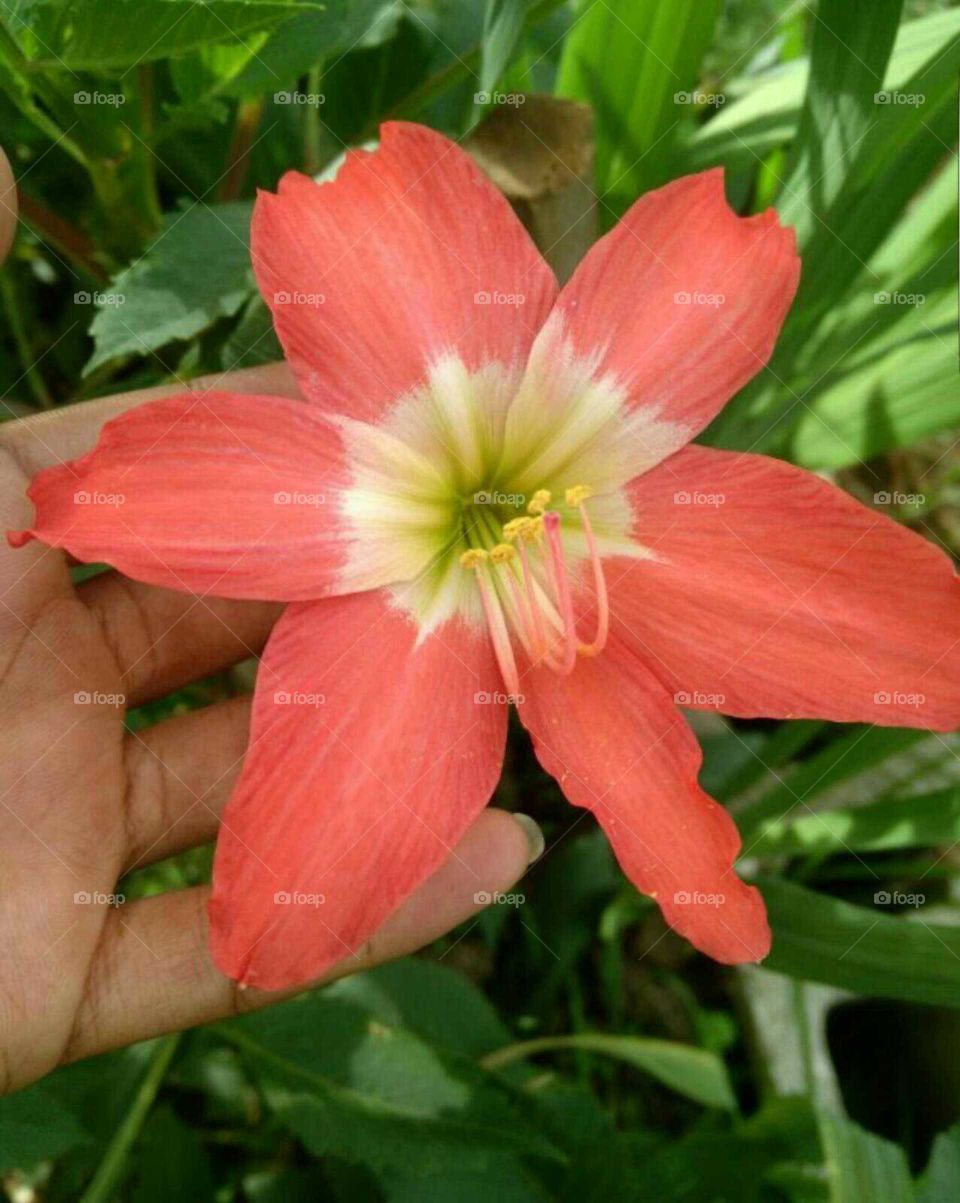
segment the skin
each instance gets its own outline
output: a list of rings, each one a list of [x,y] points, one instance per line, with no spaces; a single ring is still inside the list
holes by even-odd
[[[34,542],[17,551],[0,542],[0,729],[4,734],[0,789],[4,835],[0,853],[0,1093],[19,1089],[59,1065],[125,1044],[269,1005],[288,995],[240,989],[215,968],[208,953],[207,886],[116,905],[76,902],[77,893],[111,895],[124,872],[216,838],[220,813],[238,776],[248,738],[249,699],[236,699],[164,721],[136,735],[125,730],[123,704],[77,705],[75,694],[123,695],[129,707],[157,698],[260,651],[282,607],[188,596],[139,584],[111,571],[74,588],[65,555]],[[416,950],[479,910],[474,894],[510,890],[536,850],[536,839],[511,815],[492,809],[483,813],[445,864],[370,941],[330,975],[340,976]],[[42,468],[79,456],[95,445],[102,423],[126,409],[173,390],[167,387],[115,396],[0,425],[0,531],[28,526],[32,508],[24,493],[30,478]],[[298,395],[284,365],[223,375],[217,387],[248,392]],[[7,253],[16,227],[16,201],[9,165],[0,150],[0,259]]]

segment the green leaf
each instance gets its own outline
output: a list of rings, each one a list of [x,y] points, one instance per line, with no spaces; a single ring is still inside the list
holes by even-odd
[[[140,62],[182,54],[202,45],[220,42],[231,43],[277,24],[299,9],[347,11],[347,0],[224,0],[86,0],[11,0],[3,9],[2,19],[32,63],[47,67],[87,68],[100,71],[129,67]]]
[[[386,1024],[400,1025],[435,1046],[471,1057],[478,1057],[505,1044],[509,1038],[509,1032],[484,994],[462,974],[435,962],[412,958],[407,958],[341,980],[327,989],[326,997],[331,1000],[344,1000],[360,1006],[373,1017]]]
[[[876,1203],[881,1199],[886,1203],[914,1203],[915,1196],[905,1153],[900,1147],[861,1128],[851,1121],[825,1110],[818,1110],[817,1118],[826,1164],[831,1203]]]
[[[960,789],[951,788],[904,799],[882,801],[858,807],[830,810],[815,814],[802,814],[791,821],[778,820],[762,825],[752,838],[750,852],[757,856],[826,855],[846,850],[856,852],[878,852],[960,842]]]
[[[613,208],[620,210],[646,190],[669,176],[673,151],[682,123],[692,121],[699,105],[688,101],[698,82],[702,57],[712,36],[719,8],[718,0],[677,0],[667,5],[655,0],[616,0],[601,4],[583,4],[564,46],[557,82],[557,93],[587,102],[596,109],[597,181],[601,194],[612,194]]]
[[[752,168],[775,148],[787,145],[795,135],[808,83],[810,62],[803,57],[733,81],[725,87],[728,101],[711,120],[700,125],[687,143],[684,154],[684,171],[698,170],[723,162],[731,169]],[[907,84],[924,63],[936,57],[960,31],[960,10],[952,9],[903,23],[898,32],[883,84],[885,90],[908,91]]]
[[[955,1203],[960,1196],[960,1124],[954,1124],[950,1129],[937,1135],[933,1143],[931,1154],[926,1169],[917,1183],[917,1203]]]
[[[822,0],[814,13],[815,25],[806,100],[800,120],[795,149],[796,163],[784,187],[784,196],[779,207],[783,221],[796,227],[802,244],[806,241],[816,220],[829,212],[856,160],[858,146],[877,118],[876,95],[882,92],[884,77],[900,19],[903,0]]]
[[[41,1082],[21,1092],[0,1098],[0,1173],[12,1170],[28,1170],[40,1161],[55,1159],[68,1150],[91,1140],[91,1135],[74,1112],[67,1107],[52,1094],[47,1083]]]
[[[179,1203],[207,1203],[215,1195],[209,1159],[198,1134],[179,1119],[169,1105],[163,1105],[154,1112],[145,1126],[135,1159],[137,1182],[131,1194],[132,1203],[167,1203],[175,1199]]]
[[[168,215],[162,232],[143,257],[119,274],[104,294],[113,301],[99,306],[90,330],[96,347],[86,371],[124,355],[146,355],[178,340],[191,338],[209,328],[217,319],[236,314],[253,291],[248,244],[251,207],[249,201],[210,205],[200,202]]]
[[[510,1045],[486,1056],[483,1063],[488,1069],[497,1069],[523,1058],[545,1052],[568,1050],[581,1050],[615,1058],[647,1073],[672,1089],[707,1106],[734,1110],[737,1105],[722,1058],[703,1049],[664,1040],[626,1036],[612,1036],[599,1033],[580,1033],[575,1035],[542,1038]]]
[[[515,50],[525,23],[528,5],[526,0],[487,0],[484,22],[480,72],[480,91],[490,93],[495,89],[508,65]]]
[[[796,977],[837,986],[857,993],[955,1007],[960,1006],[960,928],[935,925],[917,918],[891,917],[880,908],[869,910],[782,880],[760,880],[759,884],[767,905],[773,936],[773,949],[764,963],[765,968]]]

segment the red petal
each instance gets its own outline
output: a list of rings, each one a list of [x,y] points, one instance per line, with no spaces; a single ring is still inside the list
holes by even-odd
[[[781,228],[774,210],[746,219],[738,217],[725,201],[722,168],[676,180],[638,200],[611,232],[594,245],[560,295],[556,306],[577,357],[597,356],[597,374],[609,373],[625,388],[631,402],[678,426],[667,455],[704,428],[724,405],[767,362],[798,285],[800,267],[793,230]]]
[[[336,495],[344,477],[339,436],[304,402],[275,397],[210,392],[184,394],[139,406],[105,424],[96,448],[81,458],[38,473],[27,491],[37,510],[33,527],[7,536],[15,547],[32,537],[67,550],[82,562],[106,561],[133,578],[174,589],[220,596],[284,601],[320,597],[329,589],[344,558]]]
[[[474,701],[479,690],[487,696],[502,688],[487,637],[452,622],[418,643],[416,626],[379,592],[290,607],[274,629],[259,671],[249,748],[240,781],[225,813],[216,854],[211,920],[214,958],[225,973],[244,983],[272,990],[305,983],[352,954],[441,863],[490,798],[501,770],[506,726],[506,706]]]
[[[960,726],[960,584],[950,560],[930,543],[811,473],[770,458],[689,446],[631,485],[637,541],[655,550],[658,560],[609,560],[608,580],[613,623],[683,704],[712,708],[743,717],[808,717],[943,729]]]
[[[332,410],[374,422],[390,403],[420,382],[429,363],[445,351],[455,351],[471,371],[489,360],[522,364],[556,294],[555,278],[506,200],[472,160],[451,141],[426,127],[403,123],[386,123],[377,152],[351,151],[334,181],[320,186],[295,171],[282,177],[278,195],[259,193],[252,224],[253,262],[260,288],[273,313],[277,331],[304,395]],[[477,302],[484,293],[493,303]]]
[[[697,741],[659,682],[630,650],[614,640],[600,656],[580,659],[572,674],[564,678],[545,669],[532,670],[523,681],[527,699],[519,706],[520,717],[531,733],[541,765],[557,779],[569,801],[592,811],[604,830],[625,873],[639,890],[656,898],[668,923],[701,950],[724,964],[759,960],[769,952],[770,935],[759,891],[740,882],[732,867],[741,844],[732,818],[696,784],[702,756]]]

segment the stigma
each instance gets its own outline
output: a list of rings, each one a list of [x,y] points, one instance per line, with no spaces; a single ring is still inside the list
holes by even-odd
[[[603,650],[609,633],[609,608],[607,587],[595,537],[585,505],[593,490],[580,483],[565,490],[564,501],[568,510],[576,512],[590,561],[597,614],[593,637],[585,641],[579,632],[569,565],[563,541],[561,515],[552,505],[553,497],[548,489],[538,489],[527,503],[527,513],[500,524],[490,516],[479,518],[470,534],[472,545],[459,556],[462,567],[474,573],[493,647],[508,693],[519,695],[519,675],[513,643],[518,644],[533,667],[544,666],[564,675],[573,671],[578,655],[593,656]]]

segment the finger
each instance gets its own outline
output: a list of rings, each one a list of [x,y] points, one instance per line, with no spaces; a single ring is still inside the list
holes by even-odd
[[[283,609],[282,604],[201,597],[137,583],[113,571],[92,578],[78,586],[77,592],[99,622],[105,640],[120,671],[127,706],[135,706],[164,695],[177,688],[227,668],[248,657],[259,655],[273,626]]]
[[[109,913],[74,1029],[76,1034],[62,1060],[71,1061],[146,1038],[216,1020],[265,1006],[299,991],[271,993],[251,989],[242,991],[214,967],[208,949],[207,901],[210,887],[200,887],[136,901]],[[415,951],[482,909],[475,897],[508,890],[543,846],[533,820],[520,821],[503,811],[486,810],[464,836],[450,859],[396,912],[375,937],[340,964],[324,982]]]
[[[201,392],[215,387],[219,390],[297,398],[301,396],[285,363],[275,363],[224,374],[197,378],[186,385],[175,383],[115,395],[60,408],[0,426],[0,446],[6,447],[18,460],[27,475],[31,476],[43,469],[82,456],[94,446],[104,423],[124,412],[148,401],[194,391]]]
[[[126,738],[126,763],[128,775],[127,814],[128,849],[125,861],[125,873],[213,839],[219,825],[219,817],[238,776],[248,741],[251,698],[243,696],[161,722],[139,733],[129,733]]]
[[[9,162],[4,152],[0,148],[0,263],[4,259],[12,243],[16,228],[18,208],[15,183]]]

